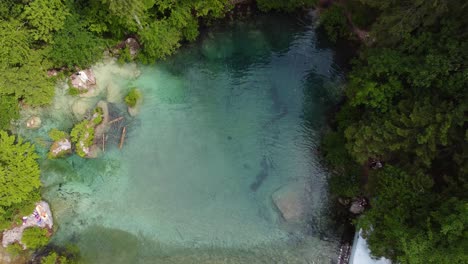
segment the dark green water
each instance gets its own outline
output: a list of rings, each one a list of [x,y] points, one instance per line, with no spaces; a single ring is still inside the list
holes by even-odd
[[[100,96],[86,101],[91,105],[100,98],[114,101],[113,108],[124,110],[121,99],[130,86],[138,86],[145,98],[139,116],[132,119],[127,116],[128,134],[123,150],[119,150],[115,144],[109,143],[103,156],[93,160],[73,156],[64,160],[43,162],[43,181],[47,187],[45,196],[51,203],[59,228],[54,239],[58,245],[77,243],[87,263],[332,263],[337,258],[338,244],[333,231],[328,228],[327,209],[326,174],[317,157],[318,135],[325,122],[325,111],[337,97],[342,76],[340,69],[334,62],[334,51],[318,42],[311,18],[269,16],[217,27],[202,36],[199,42],[183,49],[175,56],[151,66],[140,66],[141,74],[137,79],[130,76],[131,68],[121,68],[111,63],[95,66],[99,86],[104,87]],[[292,223],[283,219],[272,199],[272,193],[290,184],[307,187],[306,217]],[[53,126],[69,127],[73,120],[70,100],[75,100],[60,90],[53,107],[41,113],[45,127],[35,132],[23,132],[26,137],[38,140]]]

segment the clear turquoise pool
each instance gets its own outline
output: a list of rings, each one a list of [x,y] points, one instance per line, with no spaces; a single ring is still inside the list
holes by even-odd
[[[121,67],[109,61],[94,67],[101,92],[97,98],[81,99],[72,98],[60,87],[54,105],[37,113],[42,117],[44,126],[38,131],[19,130],[24,136],[38,143],[39,151],[45,151],[50,143],[46,139],[47,131],[54,126],[68,130],[77,119],[71,110],[78,99],[91,106],[99,100],[109,100],[114,115],[124,115],[128,133],[122,151],[117,146],[119,132],[124,123],[115,123],[103,155],[97,159],[81,159],[75,155],[62,160],[42,161],[45,198],[51,203],[58,229],[53,242],[59,245],[77,243],[87,263],[330,263],[337,258],[338,242],[327,223],[326,173],[317,156],[320,132],[325,123],[325,111],[340,93],[341,71],[334,61],[334,51],[318,40],[311,19],[307,17],[260,16],[253,19],[217,26],[201,35],[199,42],[187,46],[165,61],[136,68],[128,65]],[[272,198],[275,192],[292,183],[306,188],[308,199],[304,208],[307,216],[297,221],[285,221]],[[138,116],[134,118],[127,115],[121,99],[133,85],[141,90],[144,100]],[[141,73],[138,77],[132,76],[137,70]]]

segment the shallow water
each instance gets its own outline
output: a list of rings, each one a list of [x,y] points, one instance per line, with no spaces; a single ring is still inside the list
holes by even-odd
[[[216,27],[202,36],[200,41],[183,49],[175,56],[151,66],[119,66],[112,62],[94,66],[101,95],[88,99],[71,98],[60,86],[53,107],[35,112],[43,118],[43,127],[35,132],[20,127],[19,132],[38,144],[39,151],[45,152],[50,143],[45,136],[52,126],[68,130],[77,119],[71,110],[76,100],[91,108],[100,99],[111,101],[111,110],[114,116],[125,116],[125,122],[112,125],[103,157],[92,160],[72,156],[62,160],[42,161],[43,181],[46,188],[44,195],[51,204],[58,229],[53,242],[59,245],[77,243],[85,260],[90,263],[332,263],[337,258],[338,242],[328,224],[327,213],[326,173],[317,156],[318,137],[325,120],[324,112],[340,93],[339,84],[342,78],[339,67],[334,63],[334,51],[319,43],[311,19],[270,16]],[[297,180],[309,185],[312,201],[308,206],[309,217],[301,222],[292,224],[283,220],[270,196],[281,187]],[[133,85],[141,90],[144,100],[138,116],[134,119],[128,116],[122,102],[123,96]],[[122,126],[127,126],[128,132],[123,149],[119,151],[117,144]]]

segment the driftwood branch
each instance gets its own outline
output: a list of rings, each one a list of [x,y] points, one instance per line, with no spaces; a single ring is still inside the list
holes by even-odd
[[[119,149],[122,149],[122,145],[123,146],[126,134],[126,127],[123,127],[121,136],[120,140]]]

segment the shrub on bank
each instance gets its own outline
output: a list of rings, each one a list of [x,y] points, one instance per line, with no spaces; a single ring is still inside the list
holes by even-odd
[[[132,88],[125,98],[125,100],[126,104],[130,107],[135,107],[135,106],[140,98],[141,98],[141,94],[140,93],[137,89],[138,88]]]
[[[21,245],[17,243],[14,243],[7,246],[6,250],[11,256],[12,257],[16,257],[22,253],[23,249]]]
[[[22,238],[22,243],[26,245],[26,247],[32,250],[34,250],[44,246],[48,244],[49,240],[48,233],[47,229],[43,229],[38,227],[31,227],[33,228],[28,228],[24,230]]]

